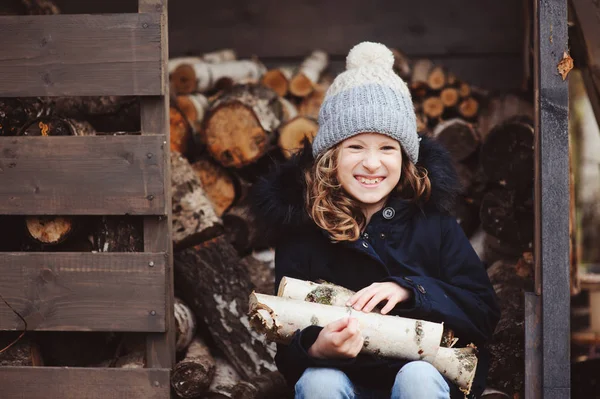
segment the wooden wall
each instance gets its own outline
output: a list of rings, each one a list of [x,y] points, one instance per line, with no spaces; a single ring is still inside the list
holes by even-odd
[[[331,55],[335,70],[343,68],[345,56],[353,45],[364,40],[379,41],[391,47],[397,47],[413,57],[428,57],[447,66],[459,76],[473,83],[492,89],[510,89],[520,87],[523,74],[524,0],[456,0],[452,1],[344,0],[334,1],[298,0],[291,2],[272,0],[221,0],[214,2],[186,0],[169,0],[169,36],[170,56],[192,55],[226,47],[234,48],[241,58],[257,54],[267,65],[289,62],[296,62],[315,48],[323,49]],[[101,2],[83,2],[79,0],[55,0],[64,13],[136,12],[136,0],[105,0]]]

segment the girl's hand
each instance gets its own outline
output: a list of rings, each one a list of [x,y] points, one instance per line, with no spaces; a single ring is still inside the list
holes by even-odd
[[[412,296],[412,292],[402,287],[394,282],[386,282],[382,283],[374,283],[369,286],[362,289],[354,294],[346,304],[348,306],[352,306],[355,310],[362,311],[367,313],[372,311],[380,302],[386,300],[387,304],[381,309],[381,314],[387,314],[399,303],[407,300]]]
[[[358,326],[358,320],[350,317],[345,318],[329,323],[322,329],[313,345],[309,348],[308,352],[310,356],[318,358],[355,358],[363,347],[364,340]]]

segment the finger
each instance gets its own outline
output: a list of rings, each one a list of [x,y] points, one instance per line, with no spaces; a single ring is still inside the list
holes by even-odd
[[[332,338],[331,340],[334,345],[341,348],[341,347],[345,346],[346,342],[352,338],[360,334],[358,328],[358,323],[356,319],[350,317],[349,325],[344,329],[340,331],[332,333]]]
[[[370,286],[368,287],[366,287],[358,291],[346,302],[346,306],[353,306],[354,304]]]
[[[377,291],[372,289],[369,289],[364,292],[357,300],[352,307],[356,310],[361,311],[369,300],[375,295]]]
[[[387,304],[382,308],[381,313],[382,314],[384,315],[388,313],[400,302],[398,297],[394,296],[390,297],[392,298],[388,298]]]
[[[339,319],[332,322],[326,325],[325,328],[329,331],[334,332],[338,332],[344,330],[347,326],[349,322],[350,317],[346,317]]]
[[[370,312],[382,301],[387,298],[390,294],[386,292],[379,292],[371,298],[368,303],[364,306],[362,311],[365,312]]]

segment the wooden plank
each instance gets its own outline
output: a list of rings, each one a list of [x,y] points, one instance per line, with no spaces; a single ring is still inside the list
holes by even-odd
[[[165,330],[165,272],[166,258],[164,253],[0,253],[0,291],[3,297],[27,322],[27,330],[102,331],[144,331],[159,332]],[[23,330],[23,321],[6,306],[0,306],[0,330]]]
[[[95,368],[23,367],[1,367],[0,372],[0,378],[3,398],[24,399],[148,399],[169,399],[169,369],[132,369],[110,368]]]
[[[235,49],[241,57],[249,57],[255,54],[260,57],[281,57],[306,56],[317,47],[333,55],[345,55],[353,45],[365,40],[376,41],[399,48],[410,55],[452,54],[456,55],[500,53],[518,54],[522,52],[523,28],[522,0],[482,0],[475,2],[467,0],[425,2],[414,1],[410,2],[382,0],[345,0],[342,7],[338,1],[318,2],[307,0],[284,2],[273,0],[257,0],[250,2],[240,2],[236,0],[223,0],[215,2],[172,2],[169,9],[170,37],[170,53],[171,57],[193,54],[199,54],[219,48],[230,47],[235,43]],[[198,15],[211,15],[199,23]],[[207,38],[211,40],[189,40],[190,37]]]
[[[567,12],[567,0],[536,0],[534,4],[534,85],[535,127],[535,238],[536,288],[542,297],[542,394],[544,398],[570,397],[570,326],[569,241],[569,162],[568,139],[568,84],[558,75],[557,66],[564,52],[568,51]]]
[[[526,292],[524,299],[525,325],[525,399],[542,399],[542,381],[541,377],[542,373],[541,352],[542,335],[541,312],[541,298],[534,293]]]
[[[148,367],[173,367],[175,363],[175,329],[173,311],[174,292],[173,275],[173,260],[171,208],[170,182],[170,149],[167,145],[162,166],[164,173],[164,186],[167,212],[165,216],[155,217],[149,216],[144,219],[144,246],[146,252],[167,252],[167,268],[165,276],[165,298],[167,313],[166,333],[160,334],[148,334],[146,342],[146,360]],[[168,77],[166,65],[163,65],[163,77],[165,96],[146,97],[141,99],[141,124],[143,132],[161,132],[169,139],[168,108],[169,89],[167,85]],[[167,0],[139,0],[138,6],[139,12],[148,12],[152,11],[161,13],[163,20],[163,28],[161,35],[163,53],[162,54],[164,62],[168,60]]]
[[[1,31],[0,40],[0,97],[27,96],[143,95],[155,95],[164,93],[161,81],[162,73],[160,31],[160,15],[156,13],[137,14],[21,16],[0,16]]]
[[[143,136],[27,137],[0,137],[0,214],[71,214],[106,215],[110,214],[161,215],[166,213],[164,174],[163,164],[168,146],[163,135]]]

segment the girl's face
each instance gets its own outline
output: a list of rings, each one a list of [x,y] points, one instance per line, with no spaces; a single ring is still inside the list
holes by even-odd
[[[361,203],[367,218],[383,207],[389,195],[399,182],[401,174],[402,157],[401,148],[399,142],[382,134],[374,133],[363,133],[347,139],[341,143],[337,163],[338,167],[337,172],[338,181],[348,194]]]

